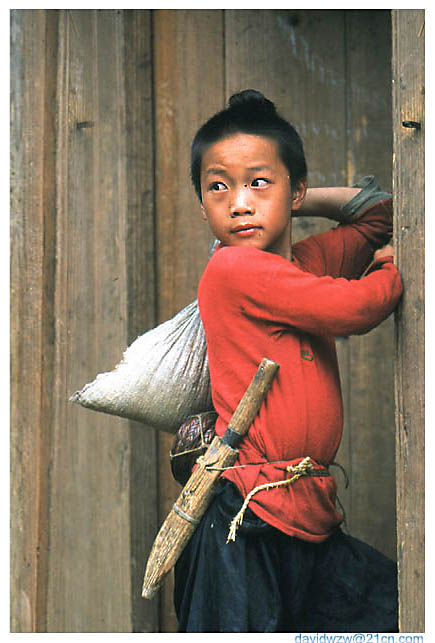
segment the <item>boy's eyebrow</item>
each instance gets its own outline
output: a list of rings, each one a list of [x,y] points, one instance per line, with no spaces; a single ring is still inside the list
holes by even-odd
[[[216,167],[210,167],[205,171],[204,175],[207,176],[211,174],[226,175],[227,173],[225,169]]]
[[[226,175],[227,171],[225,169],[217,167],[210,167],[205,171],[204,175],[207,176],[211,174]],[[249,171],[259,172],[260,171],[273,171],[268,165],[254,165],[252,166],[248,166],[246,169]]]
[[[249,166],[247,169],[251,171],[256,171],[256,172],[260,171],[264,171],[264,170],[268,171],[272,171],[272,167],[271,169],[268,165],[258,165],[254,166]]]

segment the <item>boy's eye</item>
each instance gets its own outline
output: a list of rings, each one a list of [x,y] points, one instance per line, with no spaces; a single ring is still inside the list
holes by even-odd
[[[214,191],[216,192],[224,190],[226,186],[221,182],[214,182],[210,184],[209,189],[210,191]]]
[[[265,187],[270,184],[270,181],[264,178],[256,178],[251,182],[252,187]]]

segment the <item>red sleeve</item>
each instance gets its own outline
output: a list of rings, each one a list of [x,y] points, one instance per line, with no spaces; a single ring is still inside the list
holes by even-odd
[[[365,210],[358,219],[350,223],[343,223],[325,233],[311,236],[293,246],[293,254],[303,269],[309,271],[318,276],[329,275],[333,277],[344,277],[348,279],[358,279],[370,263],[374,251],[383,246],[390,240],[392,232],[392,199],[388,198],[379,202]]]
[[[393,311],[401,295],[402,287],[400,275],[392,262],[384,261],[376,270],[360,280],[350,280],[328,276],[318,277],[299,269],[290,262],[279,256],[253,248],[222,247],[211,259],[206,270],[206,279],[201,282],[199,295],[207,297],[211,305],[223,296],[227,306],[234,307],[241,314],[283,327],[288,326],[316,335],[343,336],[366,332],[380,323]]]

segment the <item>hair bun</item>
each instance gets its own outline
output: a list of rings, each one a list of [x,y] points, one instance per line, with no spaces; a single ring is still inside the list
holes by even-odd
[[[242,108],[259,109],[262,111],[272,113],[276,113],[276,109],[274,103],[269,100],[259,91],[251,89],[247,89],[232,95],[228,102],[228,108]]]

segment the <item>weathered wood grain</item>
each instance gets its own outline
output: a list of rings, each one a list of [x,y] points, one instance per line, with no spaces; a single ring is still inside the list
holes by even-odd
[[[45,619],[47,561],[48,503],[50,428],[47,424],[50,403],[53,357],[53,333],[52,302],[54,282],[54,261],[52,239],[54,232],[54,180],[53,99],[54,83],[46,64],[47,58],[55,59],[56,45],[56,12],[37,10],[12,10],[11,15],[11,163],[10,276],[10,329],[11,333],[10,354],[10,455],[11,481],[10,485],[11,519],[10,541],[11,545],[10,574],[11,587],[10,632],[34,632],[39,630]]]
[[[61,10],[59,16],[57,171],[55,330],[56,344],[53,391],[50,509],[50,551],[47,606],[47,632],[123,632],[131,630],[130,611],[129,440],[128,423],[118,418],[103,417],[77,409],[67,401],[71,392],[99,372],[113,368],[127,339],[126,303],[127,291],[125,248],[126,212],[125,90],[122,75],[123,36],[121,14],[111,11]]]
[[[155,163],[157,254],[158,322],[168,319],[195,298],[200,277],[207,261],[211,237],[207,224],[202,220],[197,199],[190,182],[190,146],[194,135],[201,123],[224,105],[223,84],[223,12],[219,10],[158,10],[153,12],[155,115]],[[173,438],[159,433],[159,523],[164,520],[179,492],[179,486],[172,477],[169,461],[169,454]],[[161,631],[167,632],[176,631],[176,620],[173,605],[173,578],[170,574],[160,590]]]
[[[347,384],[350,394],[345,431],[349,434],[350,446],[347,463],[351,477],[349,490],[342,496],[349,502],[346,508],[349,528],[352,534],[371,544],[394,559],[396,550],[395,527],[395,474],[393,356],[394,322],[393,317],[367,335],[349,338],[349,368]],[[392,141],[391,118],[391,25],[390,12],[385,10],[353,10],[345,13],[346,106],[347,170],[349,185],[365,174],[374,174],[384,190],[391,190],[391,163]]]
[[[424,220],[424,135],[425,127],[424,26],[425,10],[392,10],[393,53],[392,60],[393,86],[393,180],[395,215],[395,248],[398,266],[404,280],[404,294],[397,313],[396,357],[395,362],[396,430],[397,507],[400,632],[425,632],[424,564],[425,488],[424,399],[425,395],[424,310],[425,255],[424,244],[425,225]],[[403,121],[412,121],[421,124],[419,129],[403,127]]]
[[[123,14],[124,36],[124,67],[122,71],[125,83],[126,167],[127,210],[126,215],[127,321],[127,338],[129,344],[140,334],[156,325],[156,291],[154,159],[154,128],[152,66],[152,34],[150,10],[124,10]],[[156,432],[140,423],[129,422],[130,457],[129,474],[131,601],[131,628],[133,632],[155,632],[159,630],[157,601],[144,603],[141,594],[144,564],[158,527],[157,448]]]

